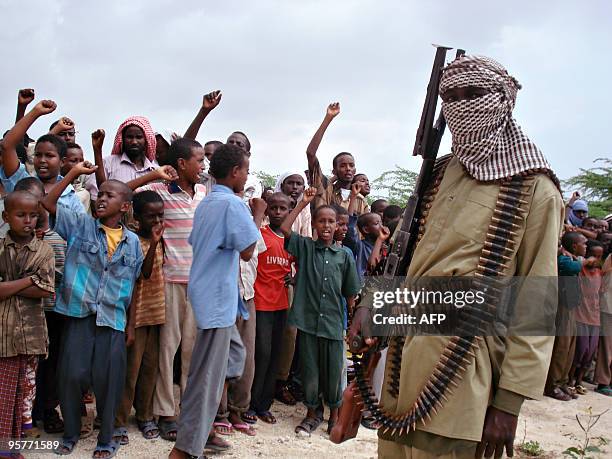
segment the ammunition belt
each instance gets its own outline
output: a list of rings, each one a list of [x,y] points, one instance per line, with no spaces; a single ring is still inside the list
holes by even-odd
[[[472,285],[485,294],[485,302],[476,307],[466,306],[461,311],[457,335],[450,338],[429,378],[422,388],[413,405],[407,412],[400,414],[389,412],[380,406],[370,383],[364,376],[367,363],[366,356],[352,355],[358,392],[357,396],[363,403],[363,410],[368,410],[386,434],[390,430],[392,435],[415,430],[418,422],[426,423],[448,400],[447,395],[453,395],[452,386],[457,387],[467,368],[475,360],[475,351],[494,320],[503,282],[502,277],[518,247],[518,230],[523,226],[518,223],[524,220],[527,202],[524,198],[530,195],[527,187],[531,187],[533,179],[522,173],[501,183],[495,209],[493,213]],[[389,346],[390,372],[388,393],[395,398],[399,396],[402,359],[405,336],[391,338]],[[422,201],[418,241],[422,238],[429,209],[437,191],[448,159],[442,157],[447,160],[442,164],[429,192]]]

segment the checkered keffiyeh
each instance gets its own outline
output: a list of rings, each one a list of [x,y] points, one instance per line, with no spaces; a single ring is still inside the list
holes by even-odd
[[[154,131],[152,128],[148,119],[141,116],[132,116],[125,120],[118,128],[111,153],[113,155],[121,155],[123,152],[122,143],[123,139],[122,138],[123,130],[127,127],[133,125],[142,129],[144,133],[146,142],[146,156],[150,161],[154,161],[156,156],[156,140]]]
[[[452,152],[459,160],[470,176],[481,181],[490,181],[507,178],[521,173],[534,172],[547,172],[556,183],[556,179],[549,164],[538,147],[524,134],[512,115],[517,93],[521,87],[517,80],[511,76],[503,66],[490,58],[478,56],[462,56],[452,62],[444,69],[439,88],[440,95],[451,88],[472,86],[489,90],[489,94],[477,98],[442,103],[442,109],[447,123],[452,134]]]

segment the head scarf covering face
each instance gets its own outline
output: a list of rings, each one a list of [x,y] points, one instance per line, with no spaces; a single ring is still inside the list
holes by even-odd
[[[578,217],[573,211],[580,211],[580,210],[588,212],[588,204],[583,200],[576,200],[573,204],[571,208],[568,213],[568,218],[570,222],[573,226],[578,226],[578,227],[582,226],[583,218]]]
[[[282,186],[285,180],[290,176],[295,175],[299,176],[303,179],[304,183],[304,187],[306,188],[308,183],[305,175],[302,171],[289,171],[284,173],[279,176],[277,180],[274,188],[274,192],[282,192]],[[298,203],[303,198],[303,192],[298,198]]]
[[[143,130],[146,142],[145,156],[152,162],[155,161],[156,153],[156,142],[155,133],[152,128],[148,119],[141,116],[132,116],[125,120],[118,128],[111,153],[113,155],[121,155],[123,152],[122,144],[123,140],[123,130],[129,126],[136,126]]]
[[[443,113],[452,135],[452,152],[459,160],[470,176],[481,181],[489,181],[507,178],[525,171],[547,171],[554,176],[552,169],[540,150],[523,132],[512,116],[518,91],[521,87],[517,80],[511,76],[503,66],[490,58],[478,56],[463,56],[451,62],[444,70],[439,89],[441,95],[451,88],[474,87],[489,90],[488,94],[476,98],[442,103]]]

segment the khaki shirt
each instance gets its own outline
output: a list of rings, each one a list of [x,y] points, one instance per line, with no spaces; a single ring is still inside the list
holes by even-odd
[[[47,351],[47,330],[42,299],[28,298],[20,296],[12,296],[0,301],[0,357],[11,357],[19,355],[45,355]],[[54,292],[54,254],[52,248],[45,242],[35,238],[27,244],[22,246],[17,245],[7,233],[5,238],[0,240],[0,277],[3,282],[16,280],[32,276],[35,285],[48,292]]]
[[[480,441],[487,407],[491,404],[508,412],[518,412],[524,398],[538,399],[542,396],[554,340],[552,336],[510,336],[505,338],[488,337],[477,347],[475,362],[469,365],[454,393],[433,418],[417,425],[418,430],[400,438],[387,435],[381,437],[413,445],[414,437],[423,432],[463,440]],[[457,159],[453,158],[448,165],[427,219],[425,232],[415,251],[408,273],[409,277],[426,276],[472,276],[476,270],[488,227],[495,207],[499,188],[499,184],[478,182],[466,174]],[[537,175],[531,187],[531,196],[522,199],[528,200],[526,219],[518,233],[518,250],[508,264],[508,272],[517,276],[557,276],[557,247],[563,220],[563,205],[559,191],[546,175]],[[448,337],[418,336],[406,339],[403,349],[399,399],[392,398],[384,386],[381,402],[387,410],[405,413],[411,409],[424,384],[430,376],[447,342]],[[521,304],[520,295],[517,304]]]
[[[348,210],[350,200],[342,197],[341,189],[336,186],[337,182],[332,183],[322,172],[318,159],[316,157],[314,168],[309,171],[309,179],[311,186],[318,188],[314,202],[314,209],[324,205],[336,204]],[[366,199],[359,193],[355,205],[355,215],[359,215],[370,212]]]

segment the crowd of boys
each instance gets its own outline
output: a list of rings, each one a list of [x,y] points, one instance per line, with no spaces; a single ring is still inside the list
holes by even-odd
[[[308,411],[294,432],[308,436],[322,424],[325,404],[328,408],[328,434],[336,423],[347,378],[345,335],[365,275],[378,275],[403,209],[379,199],[368,205],[369,181],[365,174],[357,172],[354,155],[343,151],[333,158],[331,177],[324,174],[316,153],[326,131],[341,109],[338,103],[330,104],[306,151],[307,172],[289,171],[279,176],[275,189],[265,190],[249,176],[250,141],[238,130],[225,140],[200,143],[195,139],[205,118],[222,101],[219,90],[205,95],[199,112],[183,136],[154,131],[146,117],[132,116],[119,125],[109,156],[103,157],[105,133],[101,128],[91,135],[94,163],[86,162],[83,148],[76,143],[75,122],[64,116],[52,123],[48,132],[32,142],[26,132],[37,120],[56,111],[55,101],[42,100],[26,113],[35,96],[32,89],[19,90],[17,123],[2,139],[0,176],[3,191],[0,265],[0,439],[37,437],[37,420],[48,433],[63,433],[56,454],[70,455],[80,438],[89,435],[86,404],[93,390],[98,438],[93,458],[110,458],[130,440],[127,427],[134,407],[136,424],[146,440],[161,437],[176,444],[170,457],[198,457],[204,450],[225,451],[231,446],[223,437],[239,432],[253,437],[257,421],[274,424],[273,399],[292,405],[302,400]],[[568,202],[566,231],[561,240],[558,263],[560,278],[575,278],[577,282],[561,282],[557,322],[567,328],[556,337],[546,394],[563,401],[587,392],[582,383],[596,359],[593,381],[602,395],[612,395],[612,305],[605,293],[612,275],[611,239],[607,221],[588,217],[586,203],[575,196]],[[174,383],[181,387],[176,401]]]

